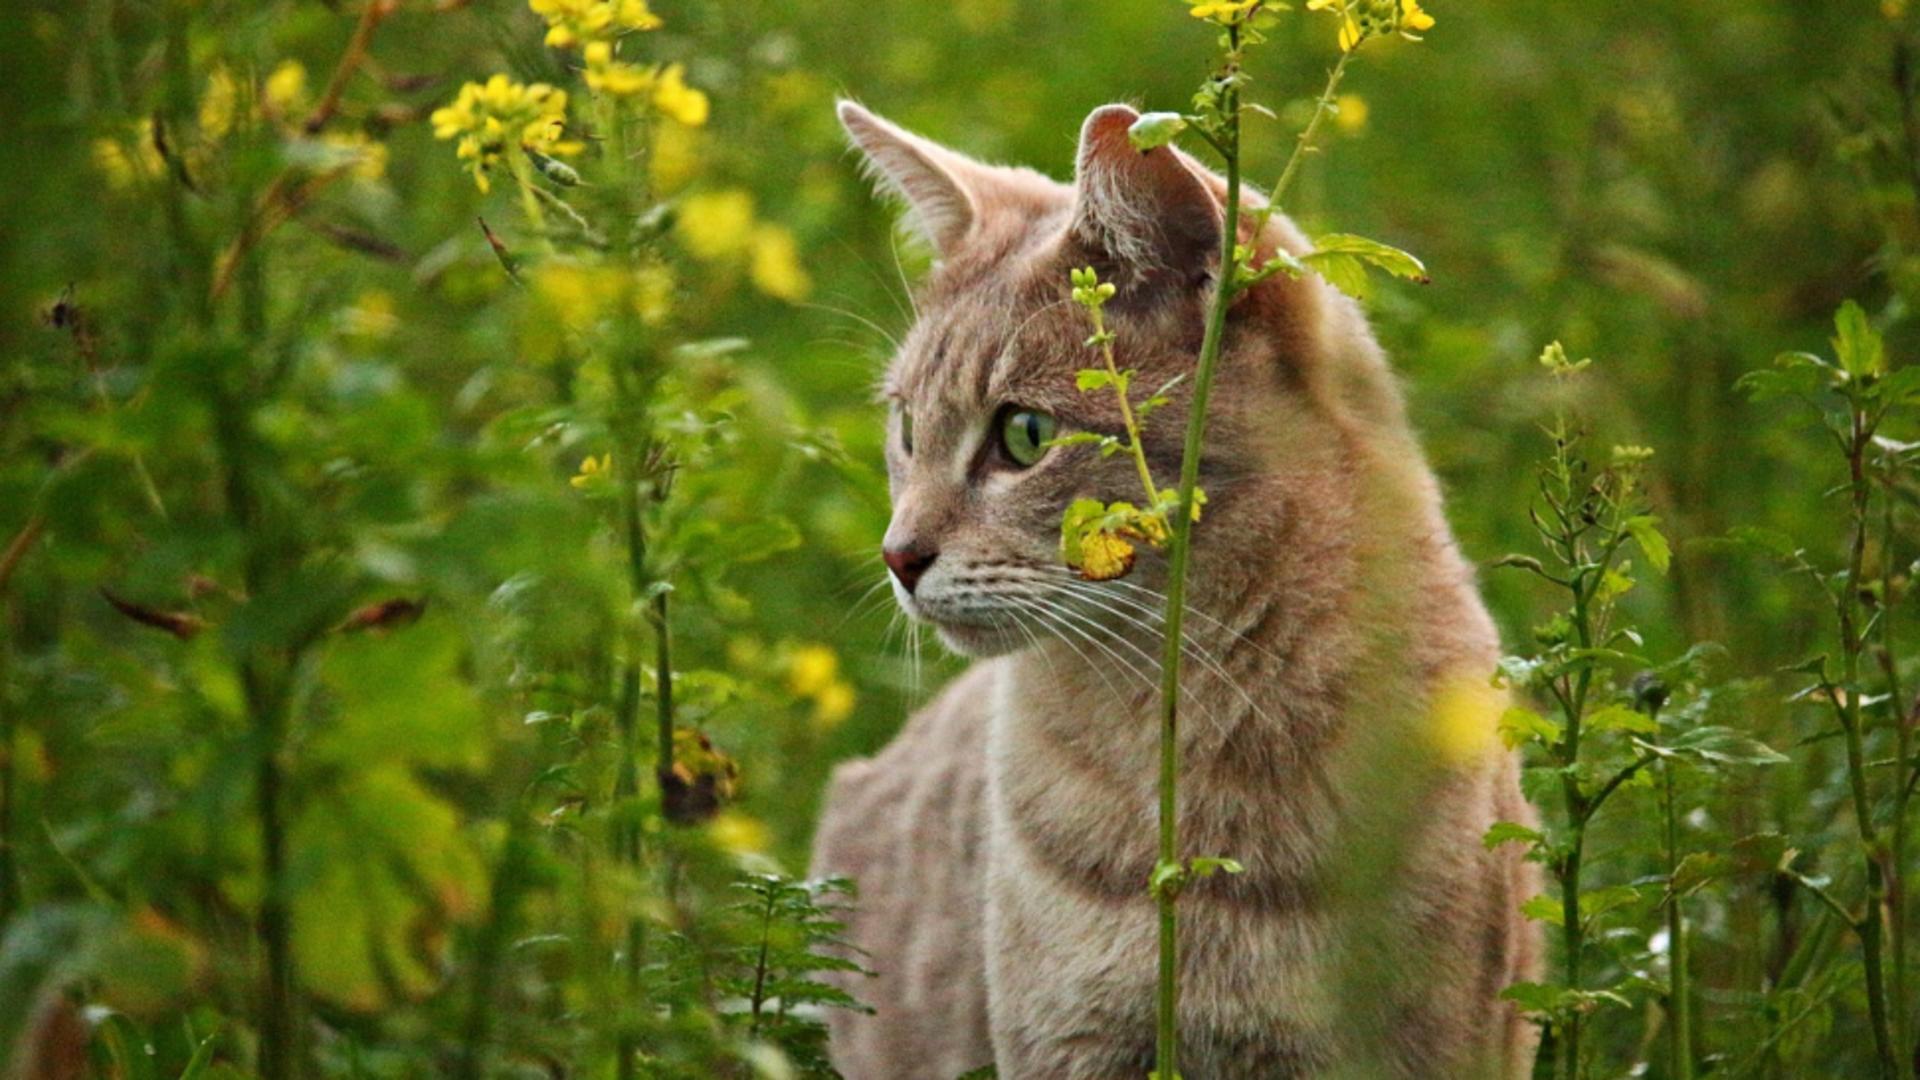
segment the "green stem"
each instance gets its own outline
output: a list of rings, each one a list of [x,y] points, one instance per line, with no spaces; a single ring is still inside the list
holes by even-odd
[[[1333,105],[1348,65],[1358,49],[1344,50],[1330,74],[1322,93],[1316,101],[1314,109],[1269,196],[1267,206],[1259,213],[1258,221],[1262,227],[1272,213],[1276,212],[1292,185],[1304,160],[1309,153],[1325,117],[1333,111]]]
[[[1111,336],[1106,329],[1102,308],[1096,305],[1090,308],[1090,315],[1105,367],[1112,379],[1129,442],[1129,450],[1151,508],[1159,507],[1159,494],[1141,444],[1140,430],[1116,362]]]
[[[1838,619],[1843,651],[1842,693],[1845,699],[1841,713],[1846,742],[1847,768],[1855,815],[1865,863],[1868,896],[1855,929],[1861,941],[1871,1024],[1881,1072],[1886,1078],[1900,1075],[1894,1046],[1883,959],[1883,904],[1886,898],[1882,845],[1872,814],[1860,705],[1861,655],[1865,643],[1859,627],[1860,584],[1869,519],[1870,482],[1864,460],[1873,435],[1864,413],[1856,405],[1851,411],[1851,435],[1848,444],[1851,538],[1845,587],[1839,591]]]
[[[1162,666],[1159,790],[1159,861],[1164,865],[1179,864],[1177,822],[1178,716],[1186,587],[1191,548],[1192,512],[1207,421],[1207,408],[1224,340],[1225,324],[1236,292],[1238,263],[1235,258],[1241,209],[1240,112],[1238,90],[1229,89],[1224,98],[1226,191],[1217,284],[1208,312],[1185,433],[1178,490],[1169,544],[1169,565]],[[1176,891],[1164,889],[1157,892],[1159,961],[1157,1004],[1156,1071],[1161,1080],[1178,1078],[1178,971]],[[1240,29],[1230,26],[1227,71],[1231,75],[1239,65]]]
[[[1891,871],[1889,913],[1893,959],[1891,1033],[1896,1048],[1910,1046],[1908,950],[1908,901],[1906,879],[1911,787],[1905,780],[1912,758],[1912,721],[1898,667],[1894,593],[1895,497],[1890,469],[1882,509],[1881,607],[1879,623],[1881,654],[1895,726],[1896,762],[1890,865]]]
[[[9,635],[11,606],[0,602],[0,930],[4,930],[21,903],[13,838],[13,812],[18,771],[17,766],[18,743],[16,718],[11,708],[8,675],[11,643]]]
[[[1675,793],[1675,763],[1668,758],[1663,764],[1663,796],[1662,807],[1669,893],[1666,915],[1669,945],[1670,984],[1668,990],[1669,1008],[1670,1074],[1677,1080],[1692,1080],[1693,1074],[1689,977],[1689,946],[1681,898],[1675,886],[1679,862],[1678,809]]]

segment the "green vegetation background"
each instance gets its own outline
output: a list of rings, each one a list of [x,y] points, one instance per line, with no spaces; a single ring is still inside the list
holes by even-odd
[[[596,516],[567,479],[596,447],[586,434],[545,435],[526,404],[555,384],[550,326],[514,292],[474,221],[512,232],[513,193],[480,194],[423,117],[467,81],[498,71],[568,83],[562,55],[539,48],[540,21],[514,0],[402,5],[372,44],[378,71],[349,85],[343,116],[387,142],[385,177],[324,192],[260,248],[259,310],[221,315],[218,348],[185,332],[193,289],[281,159],[269,144],[236,161],[223,187],[186,196],[112,185],[95,148],[162,106],[170,2],[15,4],[0,30],[0,544],[44,518],[44,532],[5,587],[0,701],[14,738],[9,922],[74,904],[133,920],[175,952],[98,991],[144,1024],[199,1003],[246,1024],[246,912],[258,893],[247,729],[229,654],[240,640],[398,596],[429,601],[417,624],[328,645],[316,691],[330,719],[295,733],[295,954],[323,1017],[369,1050],[369,1073],[419,1076],[460,981],[509,819],[542,767],[592,756],[539,720],[541,679],[602,679],[622,581]],[[1650,479],[1675,566],[1629,601],[1656,654],[1708,639],[1728,646],[1723,677],[1763,676],[1820,649],[1824,612],[1757,558],[1698,543],[1740,524],[1782,529],[1822,553],[1839,544],[1833,457],[1790,408],[1744,404],[1731,384],[1784,349],[1822,349],[1833,309],[1851,295],[1892,316],[1895,355],[1916,272],[1913,190],[1877,170],[1869,129],[1893,116],[1889,24],[1875,3],[1432,3],[1439,25],[1423,46],[1374,49],[1348,84],[1362,99],[1296,189],[1296,216],[1416,251],[1433,271],[1431,286],[1382,285],[1370,307],[1401,372],[1466,550],[1482,563],[1532,543],[1526,515],[1544,405],[1535,357],[1549,339],[1602,361],[1585,406],[1608,439],[1657,448]],[[735,418],[685,534],[702,579],[677,609],[689,717],[740,763],[740,792],[719,841],[801,873],[820,791],[834,762],[874,750],[955,667],[928,641],[920,666],[874,585],[887,511],[871,385],[908,316],[891,224],[846,153],[830,105],[843,94],[964,151],[1066,177],[1080,118],[1113,99],[1179,109],[1207,69],[1211,40],[1170,0],[1073,5],[1004,0],[663,3],[656,47],[714,99],[694,187],[750,191],[757,217],[792,228],[811,287],[800,303],[768,297],[719,269],[681,295],[691,337],[744,337],[746,349],[692,365]],[[193,606],[222,629],[184,643],[122,618],[98,591],[178,610],[194,574],[230,589],[242,549],[217,484],[206,387],[221,382],[226,348],[291,368],[275,399],[256,403],[299,550],[333,552],[349,570],[301,577],[247,615],[215,588]],[[294,57],[320,82],[353,30],[349,4],[205,2],[179,5],[198,88],[216,59],[253,78]],[[1695,844],[1776,827],[1815,852],[1845,836],[1844,787],[1831,741],[1708,799]],[[1716,900],[1702,921],[1699,978],[1718,1003],[1757,991],[1785,933],[1759,884]],[[1285,120],[1321,81],[1333,42],[1319,23],[1287,23],[1259,59],[1254,93]],[[1487,574],[1484,587],[1509,641],[1523,644],[1545,601],[1525,575]],[[1597,876],[1642,874],[1653,849],[1623,812],[1617,836],[1600,832]],[[1763,691],[1745,719],[1780,748],[1817,726]],[[1859,1002],[1841,994],[1823,1054],[1860,1053]],[[1292,131],[1284,122],[1251,138],[1250,176],[1275,173]],[[64,298],[96,338],[93,371],[51,313]],[[1630,1017],[1612,1033],[1626,1055],[1637,1027]]]

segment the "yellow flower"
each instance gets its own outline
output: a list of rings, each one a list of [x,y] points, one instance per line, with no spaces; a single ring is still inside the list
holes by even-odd
[[[620,97],[640,95],[654,88],[656,75],[652,70],[614,59],[612,43],[607,41],[592,41],[586,45],[583,54],[586,63],[584,79],[590,89]]]
[[[1083,577],[1090,581],[1104,581],[1117,579],[1126,575],[1132,568],[1135,558],[1135,550],[1132,544],[1118,536],[1107,533],[1094,533],[1081,540],[1081,558],[1079,568]]]
[[[218,66],[209,74],[206,89],[200,101],[197,120],[202,136],[211,141],[218,141],[231,131],[236,116],[239,90],[236,81],[224,66]]]
[[[565,138],[567,93],[544,83],[518,84],[503,74],[495,74],[484,84],[465,83],[453,104],[435,110],[430,117],[437,139],[458,139],[457,156],[468,163],[478,188],[484,192],[490,189],[489,173],[512,148],[526,147],[551,156],[578,154],[583,144]]]
[[[1189,13],[1192,17],[1211,20],[1224,25],[1230,25],[1239,21],[1249,12],[1265,0],[1189,0],[1190,6]]]
[[[1357,134],[1365,129],[1370,115],[1370,108],[1366,99],[1356,94],[1343,94],[1336,97],[1334,118],[1338,127],[1347,134]]]
[[[286,60],[277,65],[267,77],[262,87],[262,99],[269,114],[278,117],[290,117],[304,109],[307,92],[307,71],[301,63],[295,60]]]
[[[95,140],[92,146],[92,155],[95,166],[104,174],[110,186],[116,189],[125,189],[144,181],[157,179],[165,174],[166,164],[155,144],[153,123],[151,118],[131,123],[131,143],[120,138],[104,137]]]
[[[1423,32],[1432,28],[1436,21],[1420,7],[1419,0],[1401,0],[1399,17],[1396,27],[1404,36],[1414,40],[1419,40],[1410,32]]]
[[[771,845],[771,835],[764,823],[743,813],[729,810],[716,815],[708,826],[709,834],[715,845],[734,855],[752,855],[765,853]]]
[[[746,251],[752,239],[754,219],[752,198],[745,190],[733,190],[692,194],[682,200],[676,218],[676,232],[689,253],[705,262],[737,256]]]
[[[851,685],[843,681],[835,681],[824,688],[816,695],[813,722],[817,730],[828,731],[838,726],[852,713],[856,702],[856,693]]]
[[[587,42],[610,40],[628,32],[653,30],[662,26],[662,20],[651,12],[645,0],[528,0],[528,7],[547,21],[549,29],[544,42],[549,46],[559,48],[575,47]]]
[[[1454,676],[1438,687],[1430,704],[1425,733],[1430,746],[1449,764],[1458,765],[1473,761],[1494,748],[1500,720],[1509,703],[1507,691],[1493,686],[1484,678]]]
[[[1344,19],[1338,37],[1338,46],[1344,52],[1352,51],[1366,36],[1361,24],[1351,15],[1347,15]]]
[[[596,458],[592,456],[585,457],[580,465],[578,474],[571,478],[570,483],[574,488],[583,490],[611,479],[612,462],[610,453]]]
[[[676,122],[689,127],[699,127],[706,123],[710,110],[708,98],[702,91],[687,86],[684,80],[684,65],[675,62],[658,73],[653,92],[653,104],[660,112]]]
[[[811,288],[811,280],[799,262],[796,242],[791,232],[783,226],[769,223],[755,226],[750,243],[749,275],[755,286],[768,295],[792,302],[804,298]]]
[[[388,149],[385,144],[371,138],[362,132],[324,134],[320,140],[333,160],[333,167],[348,170],[353,177],[366,180],[375,180],[384,176],[388,159]]]
[[[837,655],[826,645],[813,644],[798,647],[788,660],[788,687],[797,697],[813,697],[837,680],[839,667]]]

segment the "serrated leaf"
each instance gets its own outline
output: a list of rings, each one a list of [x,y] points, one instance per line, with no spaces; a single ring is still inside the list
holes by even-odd
[[[1543,894],[1538,894],[1529,898],[1520,905],[1520,911],[1526,918],[1556,926],[1565,926],[1563,905],[1557,898]]]
[[[1516,749],[1530,741],[1539,741],[1548,746],[1557,745],[1564,731],[1562,725],[1524,707],[1513,706],[1504,711],[1498,722],[1498,730],[1503,743],[1510,749]]]
[[[1651,515],[1638,515],[1625,520],[1625,528],[1657,571],[1665,573],[1670,566],[1671,552],[1667,540],[1658,529],[1658,519]]]
[[[1116,380],[1112,372],[1100,368],[1080,369],[1076,374],[1076,385],[1079,390],[1084,393],[1106,388],[1112,386]]]
[[[1358,299],[1364,299],[1370,287],[1367,278],[1368,267],[1380,269],[1395,277],[1425,283],[1429,281],[1424,263],[1410,253],[1375,240],[1351,234],[1334,233],[1317,238],[1314,251],[1300,257],[1299,261],[1313,269],[1342,291]]]
[[[1499,821],[1489,827],[1482,839],[1483,847],[1490,851],[1508,843],[1525,843],[1531,845],[1545,843],[1545,837],[1540,831],[1515,822]]]

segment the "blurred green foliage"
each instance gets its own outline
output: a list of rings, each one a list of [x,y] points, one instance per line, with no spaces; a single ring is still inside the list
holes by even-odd
[[[919,268],[843,152],[830,103],[844,93],[967,152],[1066,174],[1079,119],[1108,100],[1179,109],[1207,67],[1210,42],[1171,0],[1120,0],[1083,9],[1003,0],[666,3],[646,49],[712,98],[705,124],[655,136],[648,180],[681,207],[670,347],[647,428],[685,466],[649,517],[656,580],[671,581],[678,718],[738,765],[737,797],[707,825],[682,830],[619,783],[636,758],[616,716],[628,666],[657,691],[619,531],[580,463],[609,452],[618,425],[566,319],[591,281],[547,275],[508,182],[483,195],[427,118],[493,72],[582,91],[576,53],[541,47],[543,23],[518,0],[404,1],[380,22],[320,130],[304,130],[365,9],[303,0],[28,0],[0,25],[0,616],[0,1063],[31,1039],[72,1042],[43,990],[64,987],[90,1006],[91,1055],[107,1076],[251,1075],[258,1065],[262,911],[282,912],[301,1058],[324,1076],[521,1075],[604,1070],[619,1042],[642,1036],[649,1068],[671,1076],[818,1068],[815,1031],[776,1037],[725,1007],[767,918],[729,908],[736,864],[801,871],[819,792],[834,761],[876,748],[951,667],[890,626],[875,548],[887,517],[872,380],[910,314],[904,284]],[[1792,766],[1681,781],[1690,850],[1779,832],[1810,874],[1858,875],[1843,750],[1775,669],[1824,650],[1824,609],[1768,561],[1711,539],[1758,525],[1837,558],[1843,464],[1790,404],[1747,404],[1733,382],[1786,349],[1820,350],[1843,297],[1873,311],[1897,365],[1914,346],[1920,235],[1893,50],[1911,31],[1903,3],[1452,5],[1434,2],[1439,25],[1419,48],[1383,45],[1358,70],[1326,154],[1308,161],[1291,201],[1312,232],[1335,225],[1418,253],[1434,282],[1380,286],[1370,309],[1402,372],[1466,549],[1481,561],[1526,548],[1537,431],[1557,406],[1533,362],[1546,340],[1605,359],[1579,403],[1604,441],[1657,447],[1646,496],[1674,547],[1671,572],[1620,601],[1656,656],[1720,641],[1716,721],[1792,750]],[[1693,900],[1701,1058],[1781,1076],[1866,1070],[1871,1052],[1855,953],[1817,905],[1761,866]],[[1323,25],[1284,22],[1260,57],[1253,92],[1282,124],[1250,141],[1249,176],[1271,179],[1334,49]],[[1629,791],[1588,833],[1589,880],[1620,885],[1660,870],[1650,792]],[[777,882],[784,978],[798,988],[832,918]],[[1523,574],[1489,573],[1485,588],[1510,641],[1524,641],[1551,600]],[[1650,1053],[1651,1006],[1596,1014],[1595,1057],[1623,1067]],[[615,981],[629,925],[646,932],[639,991]],[[263,829],[258,792],[270,772],[284,818]],[[640,864],[606,856],[627,835],[656,853]],[[1909,535],[1873,557],[1906,575]],[[517,286],[476,216],[533,282]]]

